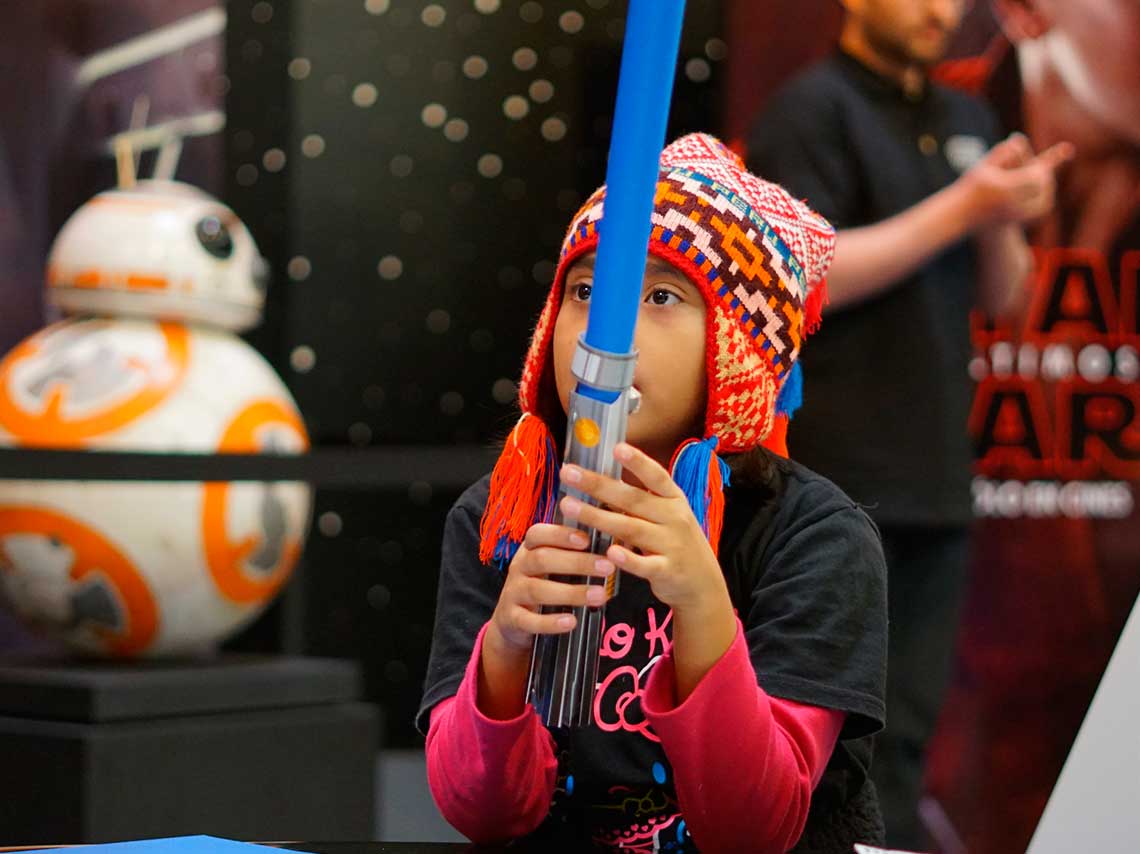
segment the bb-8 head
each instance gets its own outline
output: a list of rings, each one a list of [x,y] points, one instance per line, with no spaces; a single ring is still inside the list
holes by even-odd
[[[175,181],[142,181],[133,187],[113,189],[96,195],[69,218],[56,239],[49,258],[47,277],[49,301],[68,313],[140,317],[208,325],[240,333],[258,324],[265,299],[265,265],[247,228],[231,209],[199,189]]]

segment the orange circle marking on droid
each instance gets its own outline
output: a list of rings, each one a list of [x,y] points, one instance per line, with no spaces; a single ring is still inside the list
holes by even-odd
[[[0,427],[9,432],[20,444],[33,447],[72,448],[82,447],[92,440],[125,427],[160,405],[179,387],[189,367],[190,355],[190,336],[186,327],[171,323],[157,324],[165,343],[164,364],[148,363],[144,366],[137,360],[131,360],[132,367],[145,367],[146,383],[128,398],[117,401],[103,409],[80,417],[70,418],[65,415],[65,406],[71,390],[67,382],[59,382],[50,388],[41,411],[27,411],[13,396],[11,386],[16,369],[24,362],[39,357],[49,336],[76,324],[65,322],[47,328],[18,345],[0,364]]]
[[[120,633],[102,626],[96,629],[112,654],[125,657],[142,652],[152,641],[158,629],[158,610],[154,597],[145,580],[125,555],[100,533],[82,523],[54,511],[23,506],[0,505],[0,547],[7,536],[34,535],[58,541],[72,550],[74,559],[69,572],[70,578],[78,582],[101,573],[108,581],[125,612],[126,629]]]
[[[230,483],[210,482],[203,485],[204,493],[202,525],[203,540],[209,571],[219,591],[232,602],[246,604],[259,602],[271,596],[283,584],[300,553],[300,541],[295,538],[287,539],[275,566],[263,577],[256,577],[244,570],[244,564],[262,542],[256,533],[231,541],[227,527],[227,509]],[[257,440],[257,434],[269,425],[284,427],[300,437],[304,450],[309,446],[304,426],[296,412],[286,404],[273,400],[259,400],[244,408],[224,431],[218,450],[222,453],[256,453],[261,450]]]

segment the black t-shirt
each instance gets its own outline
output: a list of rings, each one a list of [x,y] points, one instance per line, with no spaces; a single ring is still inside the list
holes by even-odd
[[[872,734],[884,725],[886,633],[885,565],[878,534],[869,517],[833,484],[793,462],[772,455],[766,484],[728,488],[720,556],[734,604],[742,621],[758,682],[770,695],[846,712],[846,724],[813,798],[807,829],[796,851],[850,851],[853,841],[869,841],[876,805],[864,784],[872,750]],[[694,850],[678,805],[669,761],[642,713],[638,694],[653,664],[671,643],[671,612],[636,576],[624,575],[618,596],[608,604],[593,727],[553,732],[559,753],[559,776],[551,812],[537,835],[577,845],[596,843],[678,852]],[[431,708],[457,691],[479,630],[491,616],[503,583],[503,573],[478,561],[478,525],[489,491],[486,477],[467,490],[450,512],[444,535],[437,611],[431,655],[417,727],[426,733]]]
[[[967,524],[970,517],[969,486],[971,454],[966,427],[971,399],[969,313],[975,302],[976,261],[972,240],[951,247],[904,282],[860,304],[830,313],[800,355],[805,375],[804,405],[791,425],[788,444],[794,457],[835,481],[883,524]],[[839,229],[873,224],[904,211],[953,182],[997,140],[997,122],[979,99],[930,83],[918,97],[907,96],[897,84],[879,76],[846,54],[838,53],[790,81],[773,96],[751,130],[747,157],[749,169],[805,200]]]

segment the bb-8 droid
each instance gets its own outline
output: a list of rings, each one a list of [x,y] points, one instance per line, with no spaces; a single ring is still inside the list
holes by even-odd
[[[233,333],[257,324],[264,301],[260,257],[249,231],[229,208],[193,187],[173,182],[145,182],[99,194],[79,209],[64,226],[51,249],[47,278],[49,300],[75,318],[51,325],[20,344],[0,362],[0,445],[38,448],[207,453],[302,453],[309,447],[305,428],[288,390],[262,357]],[[310,518],[312,492],[307,484],[17,481],[0,481],[0,596],[28,623],[82,652],[103,656],[159,656],[203,652],[254,619],[286,581],[300,553]]]

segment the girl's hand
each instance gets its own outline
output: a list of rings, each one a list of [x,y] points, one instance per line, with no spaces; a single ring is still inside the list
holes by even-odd
[[[561,472],[563,482],[596,499],[609,509],[589,505],[568,496],[560,503],[564,516],[610,535],[624,545],[611,545],[606,555],[617,567],[646,580],[657,598],[672,608],[678,617],[687,612],[696,615],[722,610],[728,599],[727,587],[718,561],[683,492],[664,468],[649,456],[623,442],[615,448],[614,456],[645,488],[641,488],[571,465],[564,465]]]
[[[548,524],[536,524],[529,529],[523,542],[510,564],[502,591],[484,636],[479,665],[477,704],[481,711],[493,719],[510,720],[522,712],[531,652],[536,634],[568,634],[574,627],[577,619],[571,614],[540,614],[540,606],[600,606],[605,600],[604,586],[562,582],[543,577],[549,574],[605,578],[615,571],[609,560],[585,551],[589,541],[584,533],[567,527]]]
[[[498,650],[505,654],[517,653],[529,658],[536,634],[563,634],[572,630],[576,621],[572,614],[540,614],[540,606],[601,606],[605,600],[604,584],[585,585],[552,580],[544,576],[559,575],[605,578],[614,572],[613,564],[599,556],[583,551],[588,544],[587,536],[580,531],[552,524],[536,524],[531,527],[511,563],[491,621],[489,632],[494,632]]]
[[[607,549],[607,556],[616,566],[649,582],[655,597],[673,609],[673,657],[675,702],[682,703],[732,644],[737,632],[732,604],[720,565],[684,494],[664,468],[642,452],[623,442],[614,451],[615,458],[642,484],[644,489],[570,465],[562,466],[562,480],[612,509],[601,509],[567,497],[561,503],[563,514],[623,542]]]

